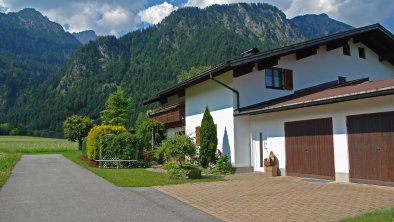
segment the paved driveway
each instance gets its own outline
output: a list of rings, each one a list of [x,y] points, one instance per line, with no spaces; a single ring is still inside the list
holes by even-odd
[[[289,177],[282,177],[270,178],[257,174],[238,174],[229,181],[221,182],[193,184],[166,186],[158,187],[157,189],[181,200],[215,216],[227,221],[335,221],[342,218],[378,209],[394,207],[394,187],[382,187],[370,185],[333,183],[307,182],[297,178]]]
[[[31,155],[22,157],[21,161],[16,165],[12,175],[0,192],[0,222],[17,222],[21,221],[34,222],[38,221],[63,222],[81,221],[85,222],[94,221],[109,221],[113,222],[120,221],[218,221],[213,217],[183,203],[152,188],[117,188],[103,179],[80,167],[60,155]]]

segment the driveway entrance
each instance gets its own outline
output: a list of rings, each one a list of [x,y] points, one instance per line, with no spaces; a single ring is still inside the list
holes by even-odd
[[[113,222],[144,221],[217,221],[219,220],[199,210],[189,206],[152,188],[122,188],[116,187],[103,179],[84,169],[60,155],[30,155],[22,157],[21,161],[17,164],[11,176],[0,192],[0,222],[7,222],[80,222],[90,222],[109,221]]]
[[[394,188],[360,184],[348,184],[332,182],[309,182],[293,177],[280,177],[270,178],[260,174],[247,173],[249,174],[239,174],[231,177],[230,181],[196,184],[178,185],[158,187],[157,189],[181,200],[191,205],[226,221],[335,221],[339,219],[356,215],[379,209],[394,207]]]

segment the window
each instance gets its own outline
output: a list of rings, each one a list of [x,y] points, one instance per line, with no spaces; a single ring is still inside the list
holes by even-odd
[[[200,146],[200,128],[202,127],[198,126],[195,128],[195,137],[196,145],[199,146]],[[217,124],[215,124],[216,130],[217,128]]]
[[[349,45],[344,45],[343,48],[343,54],[349,56],[351,56],[350,47]]]
[[[292,70],[283,69],[279,68],[267,68],[265,71],[265,77],[266,87],[268,88],[275,89],[288,90],[292,90],[293,88],[293,75]]]
[[[359,58],[367,59],[366,58],[365,49],[361,47],[359,47],[358,50],[359,54]]]

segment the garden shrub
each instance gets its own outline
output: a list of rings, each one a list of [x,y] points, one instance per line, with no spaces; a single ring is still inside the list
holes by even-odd
[[[127,131],[125,127],[121,126],[120,126],[99,125],[92,128],[89,133],[87,139],[87,149],[86,151],[88,159],[93,160],[97,160],[99,156],[99,150],[100,140],[103,135],[110,134],[119,134]]]
[[[219,173],[224,174],[230,174],[235,172],[235,168],[233,167],[232,166],[230,162],[229,164],[229,159],[227,155],[222,155],[217,161],[216,165],[216,169]]]
[[[140,140],[138,136],[134,134],[128,132],[124,132],[118,135],[114,134],[104,135],[101,139],[100,144],[102,151],[102,158],[105,159],[130,160],[134,160],[138,159],[138,153],[140,146]]]
[[[155,129],[155,144],[157,145],[161,143],[166,137],[166,133],[167,131],[163,124],[160,122],[156,120],[152,119],[146,119],[141,122],[137,127],[136,134],[137,134],[141,137],[142,143],[142,147],[147,149],[147,148],[151,149],[151,147],[152,129]]]
[[[167,171],[171,169],[176,168],[178,164],[175,162],[168,162],[163,165],[163,169],[167,170]]]
[[[156,149],[151,150],[145,149],[144,150],[144,155],[143,159],[146,161],[150,162],[154,161],[158,163],[158,164],[162,164],[164,163],[164,159],[163,152],[160,151],[162,150]]]
[[[193,165],[189,164],[180,165],[176,163],[172,163],[170,164],[166,164],[165,168],[167,168],[167,171],[171,179],[196,179],[201,178],[201,170],[197,167]]]
[[[87,137],[85,137],[82,142],[82,148],[81,152],[82,150],[82,155],[85,157],[87,157],[87,152],[86,154],[87,150]]]
[[[19,134],[19,129],[17,128],[15,128],[11,130],[9,134],[11,136],[18,136]]]
[[[185,162],[186,158],[190,158],[190,159],[194,157],[196,153],[196,147],[194,143],[193,144],[192,139],[185,135],[174,135],[163,141],[161,145],[158,148],[156,152],[156,156],[158,159],[162,155],[165,160],[177,161],[181,167],[184,162]]]

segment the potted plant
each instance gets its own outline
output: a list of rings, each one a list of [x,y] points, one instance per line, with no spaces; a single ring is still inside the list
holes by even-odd
[[[269,158],[265,158],[264,161],[264,166],[273,166],[274,165],[274,161],[273,161]]]

